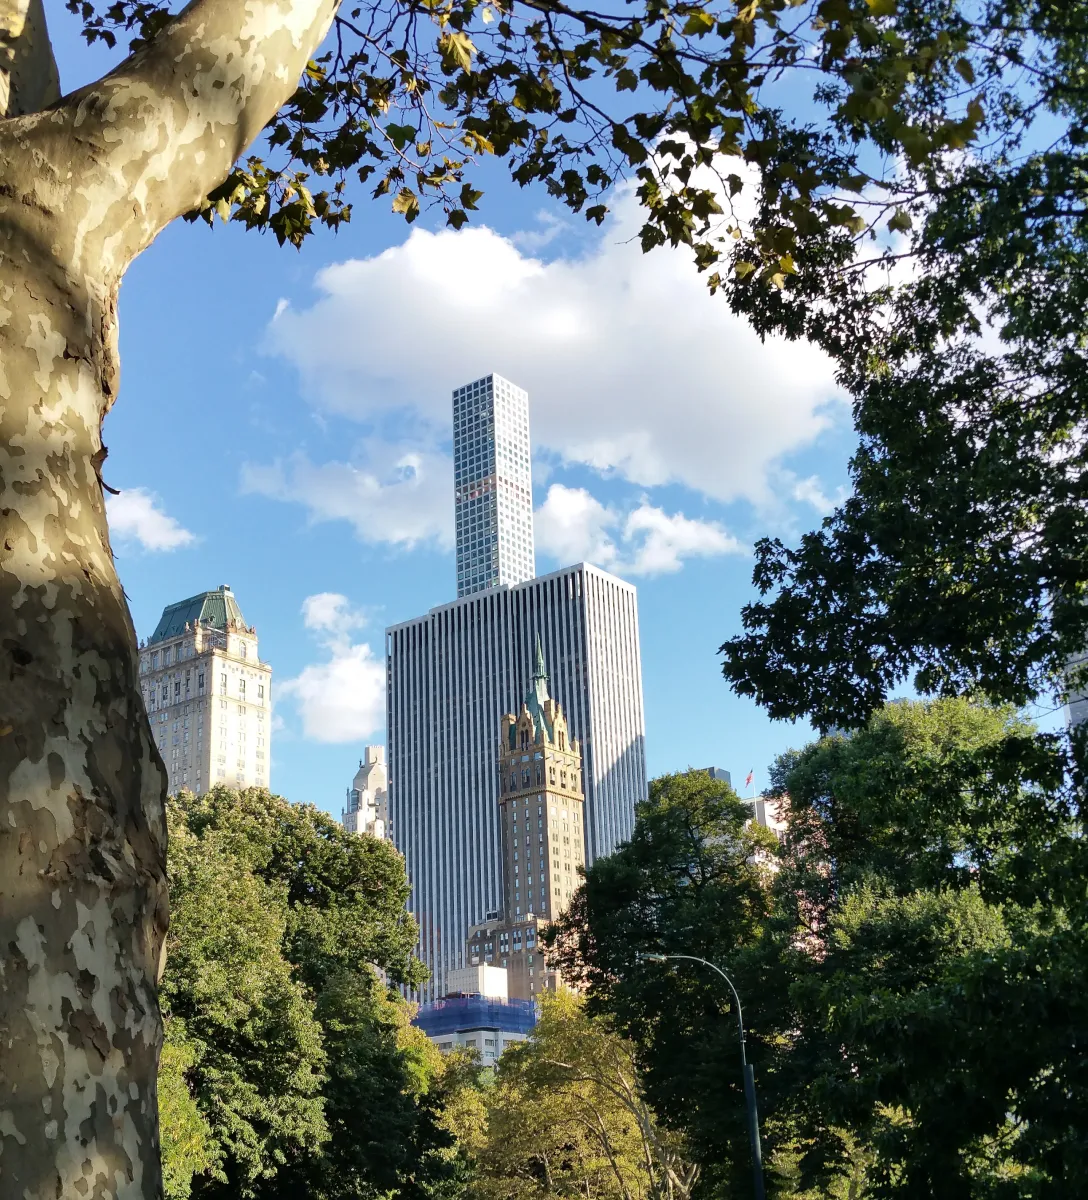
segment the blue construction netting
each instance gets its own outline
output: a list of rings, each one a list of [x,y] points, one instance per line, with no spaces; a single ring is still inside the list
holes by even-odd
[[[534,1003],[524,1000],[503,1000],[475,995],[443,999],[422,1005],[412,1023],[430,1037],[475,1029],[494,1029],[501,1032],[528,1034],[536,1024],[537,1014]]]

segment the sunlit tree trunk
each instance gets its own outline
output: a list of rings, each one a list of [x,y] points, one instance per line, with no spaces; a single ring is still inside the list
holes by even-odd
[[[40,0],[0,0],[0,129],[0,1196],[5,1200],[152,1200],[161,1195],[155,1071],[162,1032],[155,991],[166,927],[164,794],[166,778],[140,699],[135,635],[110,551],[103,499],[101,426],[118,390],[117,295],[126,267],[171,219],[197,205],[290,94],[331,19],[336,0],[196,0],[150,45],[95,85],[60,100]]]

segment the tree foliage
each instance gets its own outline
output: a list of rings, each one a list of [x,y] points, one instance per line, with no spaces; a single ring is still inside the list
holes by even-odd
[[[748,1168],[736,1026],[720,979],[693,964],[639,964],[636,951],[695,954],[726,967],[741,993],[759,1094],[766,1152],[779,1194],[956,1197],[1046,1197],[1077,1194],[1088,1181],[1088,1143],[1076,1114],[1087,1084],[1078,1040],[1088,1012],[1078,983],[1088,951],[1077,906],[1084,879],[1075,807],[1053,776],[1050,756],[1027,754],[1039,745],[1033,731],[1009,711],[947,700],[890,705],[853,736],[831,736],[778,761],[773,784],[788,817],[788,831],[750,905],[688,899],[705,884],[669,838],[647,836],[670,809],[669,829],[686,829],[728,868],[710,888],[731,893],[736,875],[756,865],[728,854],[739,832],[725,785],[699,781],[692,804],[694,776],[659,780],[630,846],[589,868],[582,894],[556,937],[560,965],[583,972],[592,1011],[609,1013],[638,1046],[649,1098],[662,1120],[685,1133],[708,1183],[745,1180]],[[723,797],[716,807],[698,801],[699,790]],[[1054,864],[1066,861],[1064,892]]]
[[[995,701],[1021,704],[1060,691],[1063,665],[1088,642],[1085,451],[1086,367],[1085,145],[1088,122],[1083,75],[1088,36],[1088,7],[1080,0],[996,0],[980,4],[914,2],[895,4],[896,28],[967,39],[959,90],[952,74],[941,87],[926,79],[909,83],[908,95],[921,120],[940,121],[961,94],[985,112],[969,154],[912,154],[909,139],[882,121],[872,125],[878,146],[904,163],[898,229],[883,258],[904,257],[897,269],[871,276],[864,290],[839,290],[805,267],[779,297],[732,288],[732,297],[762,330],[810,336],[831,354],[852,401],[860,446],[851,463],[852,495],[794,549],[773,538],[759,543],[754,579],[763,597],[743,612],[745,632],[723,645],[726,677],[739,692],[755,697],[773,716],[811,716],[821,728],[858,725],[907,677],[924,693],[961,694],[976,688]],[[831,262],[811,243],[818,270]],[[985,46],[1004,58],[985,59]]]
[[[474,1149],[475,1173],[470,1192],[481,1200],[529,1200],[546,1195],[580,1197],[584,1200],[686,1200],[697,1173],[685,1156],[680,1138],[658,1127],[644,1098],[632,1047],[598,1019],[586,1016],[581,1001],[569,991],[543,996],[540,1020],[529,1039],[506,1050],[498,1065],[493,1084],[482,1092],[484,1117],[467,1143]]]
[[[418,982],[423,972],[412,956],[417,931],[405,908],[407,888],[403,862],[388,843],[348,835],[328,815],[255,789],[239,792],[218,788],[199,798],[185,794],[169,801],[172,923],[162,995],[167,1040],[160,1074],[160,1106],[168,1200],[224,1196],[271,1200],[302,1195],[321,1200],[375,1196],[435,1197],[457,1179],[460,1168],[452,1135],[441,1125],[447,1088],[442,1057],[409,1022],[409,1008],[385,982]]]

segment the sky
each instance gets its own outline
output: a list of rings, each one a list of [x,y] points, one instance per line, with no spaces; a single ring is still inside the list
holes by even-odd
[[[637,202],[622,185],[611,199],[612,215],[599,230],[535,190],[517,188],[491,167],[475,223],[454,234],[435,213],[409,226],[382,203],[358,195],[352,221],[337,234],[318,233],[298,252],[235,226],[175,223],[132,265],[120,293],[121,391],[105,427],[112,541],[139,637],[149,636],[166,604],[229,583],[273,673],[272,788],[339,814],[364,744],[384,742],[384,628],[455,598],[450,391],[494,370],[529,391],[538,574],[587,560],[638,585],[649,776],[694,766],[725,766],[739,785],[751,769],[758,790],[775,755],[812,738],[808,726],[771,722],[755,704],[732,694],[720,675],[719,645],[741,629],[740,610],[752,597],[752,544],[768,534],[793,542],[842,496],[854,440],[846,398],[837,392],[829,362],[807,344],[760,340],[706,288],[685,250],[639,250]],[[75,18],[51,5],[52,30],[65,91],[96,77],[116,56],[82,47]]]

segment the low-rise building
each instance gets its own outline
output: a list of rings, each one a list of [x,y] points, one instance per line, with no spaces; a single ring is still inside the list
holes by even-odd
[[[537,1016],[535,1005],[529,1001],[480,995],[449,997],[422,1005],[413,1021],[442,1052],[449,1053],[457,1049],[475,1049],[484,1065],[493,1065],[507,1046],[526,1039],[536,1024]]]

